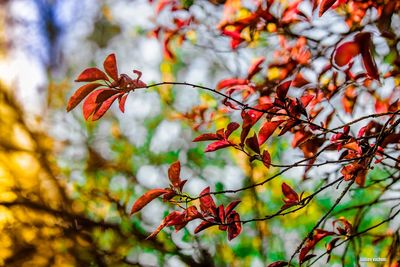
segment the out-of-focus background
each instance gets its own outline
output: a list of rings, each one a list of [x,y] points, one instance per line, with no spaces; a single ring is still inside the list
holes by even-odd
[[[157,25],[169,25],[168,11],[155,15],[155,5],[146,0],[2,0],[0,6],[0,266],[265,266],[266,259],[270,262],[287,257],[287,251],[292,251],[326,208],[332,205],[335,198],[327,194],[317,199],[303,211],[266,222],[252,222],[244,225],[244,233],[231,242],[227,242],[226,233],[210,229],[198,235],[193,235],[194,224],[176,233],[167,227],[155,240],[145,240],[146,236],[156,228],[171,207],[158,200],[153,201],[139,214],[129,218],[129,210],[134,201],[148,189],[168,187],[167,171],[169,164],[177,160],[182,162],[182,177],[190,179],[185,187],[188,193],[196,195],[208,185],[214,190],[236,189],[261,180],[275,170],[268,170],[261,165],[250,168],[246,156],[232,151],[204,154],[204,145],[193,144],[191,140],[201,132],[210,132],[240,118],[240,111],[228,115],[217,111],[217,99],[212,95],[189,88],[161,87],[138,91],[129,95],[124,115],[115,106],[97,123],[84,122],[80,106],[71,112],[65,112],[67,100],[78,87],[73,81],[84,68],[100,65],[109,53],[116,53],[119,71],[133,76],[132,70],[137,69],[143,72],[142,80],[148,83],[177,80],[201,84],[213,87],[219,79],[245,73],[252,58],[257,54],[270,58],[277,39],[271,38],[262,46],[229,53],[229,39],[213,38],[220,33],[212,31],[219,22],[223,7],[216,1],[198,1],[190,10],[202,24],[195,31],[186,33],[187,40],[175,50],[176,58],[174,62],[164,59],[162,43],[151,35]],[[217,196],[218,201],[226,203],[238,198],[243,199],[237,211],[246,218],[261,217],[280,209],[282,203],[281,178],[265,186],[234,196]],[[302,153],[283,157],[288,144],[284,139],[271,141],[269,149],[276,162],[283,162]],[[363,256],[377,257],[388,243],[382,242],[376,245],[363,248]],[[384,209],[376,209],[365,223],[375,222]],[[365,192],[352,192],[353,199],[369,198]],[[344,26],[338,22],[334,27],[338,33]],[[329,177],[329,170],[324,169],[320,177]],[[374,170],[371,175],[380,176],[379,170]],[[292,175],[299,180],[299,172]],[[273,76],[273,71],[266,74]]]

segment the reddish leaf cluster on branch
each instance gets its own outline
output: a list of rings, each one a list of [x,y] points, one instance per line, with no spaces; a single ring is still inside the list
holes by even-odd
[[[187,180],[181,180],[180,175],[181,168],[179,160],[171,165],[168,171],[168,176],[171,183],[169,188],[161,189],[151,189],[139,198],[135,202],[131,209],[131,215],[139,211],[149,203],[158,197],[163,196],[163,201],[167,201],[180,207],[184,211],[173,211],[164,218],[162,222],[155,231],[148,236],[148,238],[154,238],[165,226],[174,226],[176,231],[178,231],[187,225],[187,223],[196,219],[201,219],[202,221],[197,227],[193,233],[197,233],[212,226],[218,225],[221,231],[227,231],[228,235],[228,240],[231,240],[239,235],[242,228],[242,224],[240,220],[240,216],[234,209],[241,201],[232,201],[225,209],[223,205],[217,207],[210,193],[210,188],[208,187],[201,192],[198,198],[200,203],[199,208],[194,205],[184,207],[180,205],[182,201],[178,201],[174,200],[174,197],[186,198],[186,204],[187,204],[194,199],[182,193],[182,189]]]
[[[85,69],[78,77],[75,81],[78,82],[89,82],[89,83],[79,88],[71,97],[67,106],[67,111],[74,109],[82,100],[86,98],[83,104],[83,114],[85,119],[95,121],[101,118],[117,98],[119,102],[119,108],[123,113],[125,109],[125,104],[128,94],[138,88],[146,88],[146,84],[140,80],[142,73],[136,70],[132,71],[139,76],[134,80],[130,78],[127,74],[118,74],[118,71],[115,54],[111,54],[106,57],[103,64],[105,72],[95,67]]]

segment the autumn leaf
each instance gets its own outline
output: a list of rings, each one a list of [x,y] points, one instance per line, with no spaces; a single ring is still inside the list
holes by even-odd
[[[130,212],[130,216],[131,215],[139,211],[150,202],[156,198],[166,193],[170,190],[166,189],[151,189],[143,195],[138,199],[136,201],[132,207]]]
[[[221,140],[210,144],[206,147],[205,152],[211,152],[227,147],[232,146],[232,145],[229,141],[225,140]]]
[[[206,134],[202,134],[194,139],[193,138],[193,142],[205,141],[218,140],[219,140],[219,137],[214,133],[204,133]]]
[[[361,32],[355,36],[355,41],[359,45],[361,54],[363,60],[363,64],[367,72],[367,75],[371,78],[377,80],[379,80],[379,73],[374,59],[372,53],[373,47],[372,38],[372,34],[368,32]]]
[[[226,207],[225,211],[225,215],[228,216],[229,216],[236,207],[241,201],[242,200],[237,200],[232,202]]]
[[[282,192],[285,197],[283,200],[285,202],[285,206],[284,204],[281,209],[285,209],[297,204],[298,203],[300,199],[297,193],[289,186],[285,183],[282,183]]]
[[[194,233],[196,234],[203,230],[204,230],[216,224],[210,221],[203,221],[195,228]]]
[[[168,170],[168,176],[171,183],[173,187],[178,188],[179,188],[181,180],[180,178],[180,174],[181,166],[179,161],[177,161],[173,163]]]
[[[124,113],[125,109],[125,106],[126,100],[128,96],[128,94],[123,94],[125,95],[119,96],[118,101],[119,99],[119,109],[122,110],[120,111]]]
[[[260,145],[264,144],[273,133],[276,129],[283,121],[271,121],[269,122],[265,122],[260,129],[258,136],[259,145],[262,146]]]
[[[75,81],[76,82],[90,82],[100,80],[110,81],[109,80],[106,74],[102,71],[97,68],[93,67],[95,68],[89,68],[84,70],[78,77]]]
[[[322,0],[320,5],[319,16],[320,18],[334,3],[338,0]]]
[[[277,95],[280,100],[284,100],[285,99],[290,86],[291,86],[292,81],[290,80],[288,81],[281,83],[283,84],[278,85],[277,90]]]
[[[90,83],[85,85],[84,85],[79,88],[78,89],[71,97],[69,100],[67,107],[67,112],[68,112],[74,108],[87,96],[95,89],[102,85],[103,84],[97,83]]]
[[[214,201],[209,193],[210,193],[210,187],[206,187],[200,194],[200,208],[202,212],[207,214],[211,214],[215,215],[215,212],[216,206]]]
[[[165,217],[161,223],[157,228],[155,231],[154,231],[146,238],[147,240],[150,239],[154,238],[157,234],[173,220],[179,217],[182,217],[183,213],[178,211],[173,211]]]
[[[319,241],[328,236],[335,235],[335,233],[333,232],[327,231],[320,229],[316,229],[312,238],[307,240],[304,247],[301,250],[299,256],[300,263],[302,263],[311,258],[309,257],[307,257],[308,252],[312,250]]]
[[[248,84],[249,81],[246,79],[232,78],[228,78],[230,79],[225,79],[220,81],[217,86],[217,90],[218,89],[228,88],[236,85],[244,85]]]
[[[354,57],[358,55],[360,53],[360,49],[359,44],[353,41],[352,41],[341,44],[336,50],[334,56],[334,62],[337,66],[342,67],[350,63]]]
[[[270,168],[271,162],[271,158],[270,153],[266,150],[264,150],[262,157],[262,161],[264,165],[267,169]]]
[[[266,267],[283,267],[288,265],[288,262],[284,261],[277,261],[275,262],[270,264]]]
[[[111,54],[107,56],[103,64],[105,70],[108,75],[115,81],[119,80],[118,79],[118,71],[115,54]]]
[[[226,140],[227,139],[228,139],[233,132],[241,126],[238,123],[234,122],[230,122],[227,127],[227,130],[226,128],[224,135]]]
[[[235,238],[239,235],[242,229],[242,225],[240,221],[240,217],[238,213],[237,212],[233,212],[228,216],[227,223],[229,223],[227,233],[228,231],[228,240],[230,241]]]
[[[99,104],[93,114],[91,120],[94,121],[95,121],[101,118],[110,107],[115,100],[119,97],[119,94],[114,94],[106,100]]]

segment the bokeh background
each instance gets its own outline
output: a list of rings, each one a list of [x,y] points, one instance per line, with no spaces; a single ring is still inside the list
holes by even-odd
[[[273,56],[271,47],[278,45],[278,39],[271,38],[263,45],[229,53],[229,39],[215,37],[220,34],[213,30],[218,23],[223,6],[205,1],[192,7],[197,19],[204,23],[192,33],[183,45],[175,48],[176,58],[174,62],[165,59],[160,41],[153,37],[151,31],[158,25],[171,23],[167,12],[155,16],[154,5],[144,0],[131,1],[127,0],[1,0],[0,5],[0,265],[10,266],[265,266],[266,259],[270,262],[287,257],[324,211],[332,205],[336,195],[324,194],[305,210],[266,222],[254,222],[244,225],[244,233],[231,242],[227,241],[226,234],[215,229],[210,229],[198,235],[193,235],[194,224],[177,233],[167,228],[155,240],[145,240],[146,236],[155,229],[171,207],[157,200],[149,204],[139,215],[128,217],[129,210],[135,199],[149,189],[168,186],[167,169],[172,162],[180,160],[183,166],[182,177],[189,178],[186,189],[189,194],[197,195],[206,185],[215,190],[234,189],[262,180],[266,175],[279,171],[256,165],[250,166],[245,156],[233,151],[203,154],[204,145],[195,144],[190,141],[201,132],[210,131],[223,127],[231,120],[240,121],[239,111],[229,114],[220,112],[217,97],[193,89],[164,86],[135,92],[128,97],[125,115],[115,105],[100,122],[90,123],[83,121],[80,107],[69,113],[65,111],[67,101],[78,85],[72,82],[85,67],[101,66],[104,58],[111,53],[116,54],[120,72],[131,75],[134,68],[142,71],[146,83],[179,80],[213,87],[220,79],[244,73],[255,55]],[[236,195],[218,196],[218,201],[225,203],[238,198],[243,199],[237,210],[244,218],[260,217],[281,208],[280,178],[266,186]],[[301,156],[301,151],[286,153],[289,141],[274,139],[269,146],[275,161],[284,162],[292,157]],[[382,242],[372,245],[372,240],[377,237],[371,236],[361,250],[363,257],[378,257],[389,243]],[[347,205],[357,204],[357,199],[373,199],[374,194],[354,190],[346,200]],[[377,222],[386,209],[382,208],[372,210],[364,223],[368,224]],[[206,123],[187,118],[201,110]],[[331,170],[323,169],[320,173],[321,183],[328,180]],[[299,180],[299,170],[284,178]],[[320,185],[306,182],[302,189],[313,188]],[[383,176],[377,168],[371,175]],[[340,32],[342,24],[336,24],[335,29]],[[266,74],[273,76],[273,71]]]

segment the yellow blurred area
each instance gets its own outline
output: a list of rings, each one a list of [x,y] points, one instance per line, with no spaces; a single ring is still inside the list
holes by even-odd
[[[57,212],[64,208],[66,203],[62,187],[49,150],[52,146],[52,140],[43,133],[29,128],[24,120],[23,112],[8,90],[0,85],[0,228],[2,233],[0,237],[0,266],[74,266],[75,262],[69,253],[65,253],[67,248],[73,246],[73,241],[62,236],[66,224]]]

